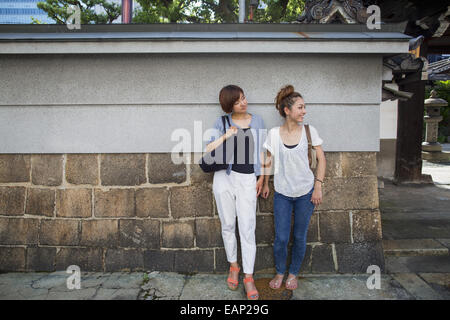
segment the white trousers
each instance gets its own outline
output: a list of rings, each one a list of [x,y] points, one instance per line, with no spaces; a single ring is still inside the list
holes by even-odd
[[[256,226],[256,205],[257,201],[256,190],[256,178],[255,174],[244,174],[233,171],[228,176],[225,170],[221,170],[214,173],[213,184],[213,191],[221,224],[222,236],[227,257],[228,262],[237,262],[237,242],[235,230],[237,216],[241,247],[243,272],[247,274],[253,274],[256,252],[255,230]]]

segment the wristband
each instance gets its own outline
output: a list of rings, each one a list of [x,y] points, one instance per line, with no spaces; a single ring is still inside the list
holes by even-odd
[[[323,181],[319,180],[320,179],[315,178],[315,180],[321,182],[323,185]]]

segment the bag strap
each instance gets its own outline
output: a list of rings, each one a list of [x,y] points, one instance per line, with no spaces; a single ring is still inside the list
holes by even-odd
[[[227,115],[223,116],[222,115],[222,120],[224,129],[224,133],[226,133],[225,118],[228,124],[228,127],[232,127],[231,126],[229,119]]]
[[[308,158],[310,166],[311,166],[312,162],[312,142],[311,138],[310,129],[308,124],[305,124],[304,127],[305,128],[308,142]]]
[[[226,132],[225,120],[226,116],[222,116],[222,120],[224,131],[225,134]]]
[[[223,116],[222,115],[222,120],[224,131],[224,132],[226,135],[226,131],[225,118],[227,122],[229,127],[231,127],[231,125],[227,115]],[[224,155],[224,161],[226,161],[226,155],[225,157],[226,151],[226,145],[224,142],[223,147],[224,153],[223,157]]]

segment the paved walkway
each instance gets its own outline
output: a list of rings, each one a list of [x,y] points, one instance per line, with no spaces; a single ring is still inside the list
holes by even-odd
[[[423,161],[422,173],[431,175],[434,183],[433,185],[395,185],[390,181],[384,179],[384,187],[379,189],[380,207],[383,237],[383,245],[385,252],[385,260],[386,272],[397,280],[410,294],[415,295],[418,291],[423,289],[431,295],[433,291],[445,299],[450,299],[450,167],[450,163],[434,163]],[[446,144],[443,149],[449,151],[450,144]]]
[[[68,289],[67,280],[70,275],[64,272],[54,272],[52,273],[12,273],[0,274],[0,299],[77,300],[109,300],[113,299],[128,300],[246,300],[242,282],[238,291],[229,291],[226,286],[226,275],[205,274],[187,275],[157,272],[148,273],[82,273],[79,289]],[[409,281],[410,276],[404,274],[398,281],[397,276],[381,275],[380,289],[368,289],[366,284],[369,274],[360,275],[306,275],[299,280],[299,288],[293,291],[292,300],[305,300],[328,299],[338,300],[355,299],[369,300],[426,299],[450,299],[450,295],[442,295],[426,286],[421,288],[416,288],[410,292],[403,287],[401,283]],[[437,283],[444,281],[441,276],[429,275],[428,277]],[[269,277],[272,275],[256,275],[255,278]]]
[[[434,163],[424,160],[423,159],[422,172],[424,174],[429,174],[432,176],[434,184],[439,188],[450,189],[450,163]],[[447,144],[442,144],[442,150],[450,153],[450,143],[445,143]]]

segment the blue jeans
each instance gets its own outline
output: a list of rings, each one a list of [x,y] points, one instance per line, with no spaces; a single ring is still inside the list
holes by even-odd
[[[294,220],[292,257],[289,272],[294,275],[298,274],[305,254],[307,233],[309,222],[315,206],[311,201],[311,197],[314,189],[314,186],[308,194],[298,197],[289,197],[275,191],[274,196],[274,214],[275,230],[274,253],[277,274],[284,274],[286,270],[287,249],[290,237],[292,212],[294,208]]]

